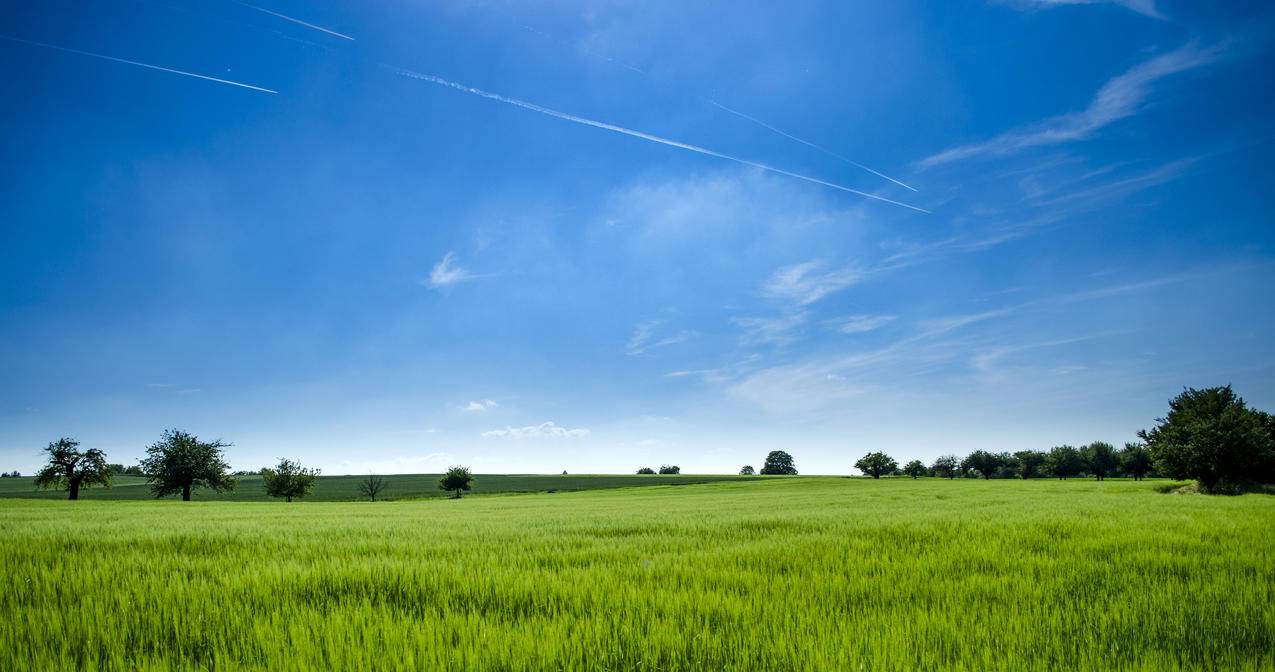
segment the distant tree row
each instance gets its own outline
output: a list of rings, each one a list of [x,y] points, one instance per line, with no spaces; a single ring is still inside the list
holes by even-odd
[[[20,478],[23,476],[19,471],[15,470],[11,472],[0,472],[0,478]]]

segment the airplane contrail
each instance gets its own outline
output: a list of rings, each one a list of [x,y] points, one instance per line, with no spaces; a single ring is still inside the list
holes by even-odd
[[[243,2],[236,0],[232,0],[237,4],[288,21],[347,40],[354,41],[353,37],[322,27],[270,10]]]
[[[86,56],[176,74],[229,85],[277,95],[277,91],[245,83],[189,72],[129,60],[35,41],[3,35],[0,35],[0,39]]]
[[[391,66],[382,66],[402,76],[425,81],[500,102],[512,105],[568,121],[618,133],[689,151],[719,158],[778,174],[798,179],[928,214],[931,212],[915,206],[812,177],[796,173],[698,146],[615,125],[562,112],[517,99],[471,87],[435,76]]]
[[[915,192],[915,188],[903,182],[850,159],[821,146],[786,132],[759,119],[721,104],[711,98],[706,101],[722,110],[740,117],[789,139],[818,150],[856,167]]]

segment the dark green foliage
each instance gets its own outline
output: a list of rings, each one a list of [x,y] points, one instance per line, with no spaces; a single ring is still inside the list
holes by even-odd
[[[219,440],[204,442],[189,433],[174,429],[164,431],[160,441],[147,448],[147,458],[142,460],[141,466],[150,484],[153,495],[158,498],[180,493],[183,501],[190,501],[194,488],[207,488],[219,492],[232,490],[236,481],[228,474],[229,464],[225,461],[222,449],[230,445]]]
[[[638,469],[636,473],[639,475],[652,475],[657,474],[655,470],[649,467],[645,467]]]
[[[98,449],[78,450],[78,442],[68,438],[61,438],[57,441],[50,443],[45,449],[49,456],[48,463],[36,474],[35,485],[40,488],[57,488],[67,490],[69,500],[78,500],[80,489],[98,485],[110,487],[112,471],[106,462],[104,453]]]
[[[15,470],[11,472],[6,472],[0,473],[0,478],[19,478],[22,476],[19,470]]]
[[[919,460],[912,460],[903,467],[903,473],[915,479],[928,474],[928,470],[924,464]]]
[[[1115,448],[1110,444],[1100,441],[1096,441],[1080,449],[1085,468],[1100,481],[1104,479],[1119,467],[1119,458]]]
[[[1050,475],[1063,480],[1080,474],[1084,467],[1084,461],[1080,452],[1075,448],[1069,445],[1063,445],[1052,448],[1046,457],[1045,468]]]
[[[745,465],[738,471],[739,475],[747,476],[751,476],[755,474],[753,466],[749,465]]]
[[[385,486],[385,480],[379,476],[373,475],[369,475],[360,482],[358,487],[360,494],[369,499],[369,501],[375,502],[378,494],[384,490]]]
[[[855,468],[875,479],[879,479],[883,475],[891,474],[898,466],[896,461],[889,456],[881,452],[874,452],[866,455],[855,463]]]
[[[992,475],[996,474],[1003,464],[1000,456],[981,449],[970,454],[962,461],[961,468],[968,472],[973,472],[980,475],[985,479],[990,479]]]
[[[1198,390],[1189,388],[1169,402],[1170,410],[1166,417],[1158,419],[1156,427],[1139,432],[1158,471],[1171,478],[1196,480],[1201,490],[1207,492],[1225,492],[1234,490],[1249,482],[1270,478],[1275,457],[1275,442],[1272,438],[1266,414],[1248,408],[1240,397],[1228,386]]]
[[[668,475],[675,475],[680,474],[680,467],[676,465],[662,465],[658,471],[659,474]]]
[[[1142,480],[1146,474],[1150,473],[1152,468],[1152,460],[1149,452],[1142,443],[1126,443],[1124,449],[1119,452],[1121,467],[1125,473],[1137,480]]]
[[[792,456],[786,452],[777,450],[768,453],[760,473],[763,475],[795,475],[798,473]]]
[[[318,469],[312,469],[304,468],[297,462],[282,458],[274,468],[261,468],[261,474],[267,495],[276,498],[282,497],[288,502],[305,497],[313,487],[320,473]]]
[[[1024,479],[1035,478],[1042,475],[1042,470],[1047,462],[1047,455],[1043,451],[1029,450],[1015,452],[1014,454],[1018,467],[1018,475]]]
[[[931,468],[936,476],[952,479],[956,476],[960,468],[960,461],[958,457],[954,455],[949,454],[941,456],[935,460]]]
[[[113,475],[118,476],[145,476],[140,465],[125,466],[121,464],[107,464]]]
[[[459,466],[453,466],[443,475],[439,482],[439,489],[455,493],[454,498],[460,499],[463,491],[470,491],[473,477],[470,471],[467,467]]]

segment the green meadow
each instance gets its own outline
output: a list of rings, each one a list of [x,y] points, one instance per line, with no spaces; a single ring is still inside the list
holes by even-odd
[[[1019,481],[784,477],[685,485],[389,502],[54,501],[8,498],[0,501],[0,669],[539,670],[1056,670],[1275,669],[1275,496],[1219,497],[1160,493],[1163,482]]]

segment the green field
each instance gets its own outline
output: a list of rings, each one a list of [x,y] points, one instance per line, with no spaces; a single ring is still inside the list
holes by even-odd
[[[479,474],[475,476],[472,493],[482,494],[556,492],[656,485],[683,485],[750,478],[731,475],[499,475]],[[382,476],[387,486],[377,499],[388,500],[430,498],[451,496],[437,488],[441,474],[402,474]],[[306,501],[352,501],[364,499],[358,490],[358,484],[367,477],[357,475],[321,476]],[[154,498],[143,477],[116,476],[112,488],[93,487],[81,491],[80,499],[137,500]],[[240,476],[233,491],[221,493],[209,490],[196,490],[193,498],[197,500],[224,501],[274,501],[265,494],[261,476]],[[66,499],[64,490],[37,490],[33,478],[0,478],[0,497]]]
[[[1148,482],[919,480],[799,477],[665,487],[377,503],[304,503],[0,500],[4,592],[0,593],[0,669],[553,670],[1275,669],[1275,496],[1162,495]]]

